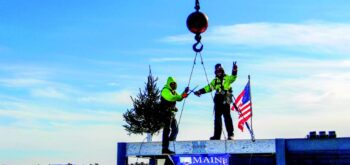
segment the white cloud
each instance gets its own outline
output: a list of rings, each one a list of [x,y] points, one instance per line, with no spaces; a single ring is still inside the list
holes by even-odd
[[[67,97],[64,93],[57,89],[50,87],[46,87],[48,88],[35,89],[31,90],[31,94],[34,96],[40,97],[51,98],[55,98],[62,99]]]
[[[13,76],[14,78],[23,79],[43,79],[44,77],[48,77],[54,75],[56,75],[52,72],[54,71],[52,67],[41,67],[36,65],[32,65],[27,63],[2,63],[0,67],[0,71],[3,71],[8,74]]]
[[[3,79],[0,79],[0,87],[2,86],[6,87],[22,89],[28,91],[31,96],[44,98],[55,99],[67,99],[71,97],[78,92],[80,92],[67,85],[60,83],[50,81],[38,78],[7,78]]]
[[[334,128],[343,129],[332,123],[327,118],[332,116],[332,120],[337,121],[336,116],[340,117],[350,115],[350,111],[348,111],[350,97],[348,93],[350,90],[350,65],[349,61],[327,60],[328,61],[318,60],[303,60],[305,61],[298,60],[298,63],[292,59],[281,60],[276,61],[276,65],[271,65],[271,63],[260,63],[256,69],[266,74],[262,76],[254,76],[252,87],[256,116],[262,120],[266,117],[276,114],[283,116],[287,116],[292,120],[298,120],[307,116],[317,116],[320,121],[312,121],[315,128],[320,127],[317,125],[323,125],[326,121],[330,125],[337,126]],[[276,125],[274,129],[284,129],[285,125],[283,126]],[[348,120],[340,120],[346,125],[350,124]],[[275,74],[285,76],[284,78],[274,76]]]
[[[68,124],[82,122],[87,124],[96,122],[103,123],[108,123],[115,122],[119,118],[120,114],[114,111],[111,112],[98,110],[76,109],[75,111],[71,110],[63,110],[57,107],[53,107],[49,105],[32,105],[31,103],[21,102],[13,102],[9,101],[0,103],[1,107],[0,108],[0,117],[8,117],[16,119],[15,125],[22,127],[29,128],[38,128],[40,129],[48,126],[39,122],[40,121],[48,122],[57,126],[64,126]]]
[[[181,43],[186,42],[184,43],[189,43],[193,42],[193,36],[190,34],[186,34],[184,35],[180,35],[168,36],[160,40],[160,41],[167,42]]]
[[[130,96],[132,96],[132,92],[128,91],[118,91],[114,92],[107,92],[95,93],[91,93],[90,96],[83,97],[78,99],[79,101],[87,103],[96,103],[101,104],[120,105],[130,105],[132,102]]]
[[[334,111],[330,110],[326,113],[321,112],[319,113],[302,113],[296,112],[293,114],[288,115],[282,114],[271,114],[264,116],[260,116],[261,113],[268,113],[269,109],[265,109],[264,112],[258,113],[256,109],[255,113],[253,126],[256,134],[256,137],[260,139],[263,138],[303,138],[311,131],[336,131],[339,137],[345,137],[350,135],[349,133],[350,129],[344,126],[349,124],[347,117],[350,113],[338,113]],[[237,132],[240,136],[245,133]]]
[[[121,125],[122,115],[115,111],[111,112],[93,109],[89,110],[76,109],[72,110],[67,109],[63,110],[59,107],[42,104],[31,103],[30,101],[8,98],[7,99],[0,102],[0,118],[11,118],[16,119],[13,123],[1,125],[0,131],[7,136],[0,138],[1,153],[5,153],[5,155],[0,155],[1,163],[19,165],[25,163],[33,164],[67,163],[67,161],[79,164],[85,164],[97,162],[101,164],[113,164],[115,160],[116,141],[129,141],[133,139],[137,139],[137,137],[130,138],[123,130]]]
[[[334,23],[330,22],[322,23],[302,23],[298,24],[286,23],[267,23],[261,22],[263,23],[235,24],[237,25],[220,26],[212,27],[205,35],[204,40],[209,43],[235,45],[245,45],[254,47],[269,46],[283,46],[303,47],[313,49],[318,51],[322,51],[340,53],[350,53],[350,47],[348,46],[350,43],[350,24],[342,23]],[[193,36],[187,35],[179,35],[175,36],[170,36],[163,39],[163,41],[172,42],[183,42],[188,43],[192,41]]]
[[[121,86],[120,85],[120,83],[116,82],[111,82],[107,83],[108,86],[117,87]]]
[[[31,129],[23,129],[16,127],[0,127],[0,131],[6,134],[6,138],[2,138],[0,141],[1,148],[5,153],[4,157],[0,156],[0,158],[3,158],[1,163],[16,165],[21,165],[24,161],[28,164],[66,163],[71,162],[75,164],[88,164],[96,162],[100,164],[115,164],[116,154],[116,148],[117,140],[128,139],[139,139],[136,137],[128,137],[119,126],[106,125],[94,126],[84,126],[84,127],[72,125],[63,129],[55,129],[54,131],[50,131]],[[26,155],[19,154],[25,150]]]
[[[344,59],[337,60],[333,59],[329,60],[320,60],[314,59],[300,58],[296,58],[288,57],[290,58],[280,59],[271,59],[271,58],[266,62],[262,62],[258,64],[253,65],[265,71],[274,72],[284,71],[288,70],[293,71],[296,73],[303,71],[306,73],[320,72],[320,73],[324,71],[338,71],[338,73],[347,72],[350,67],[350,60]],[[336,77],[337,74],[332,75]],[[273,64],[270,63],[273,62]]]
[[[41,79],[31,78],[3,78],[5,79],[0,79],[0,84],[4,85],[2,86],[15,87],[22,87],[39,86],[45,84],[47,84],[47,81]]]

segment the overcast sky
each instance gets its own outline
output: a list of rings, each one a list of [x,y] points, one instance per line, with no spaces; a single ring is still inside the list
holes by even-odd
[[[194,0],[154,0],[150,1],[130,0],[102,0],[98,1],[84,0],[1,0],[0,5],[0,165],[10,165],[64,163],[70,162],[78,164],[99,163],[105,165],[115,165],[117,142],[141,142],[145,136],[128,136],[122,127],[124,123],[122,115],[126,110],[132,108],[131,96],[135,97],[146,81],[149,66],[151,66],[153,75],[159,78],[157,85],[161,89],[169,75],[176,78],[180,93],[188,82],[194,56],[192,49],[194,35],[187,30],[186,19],[189,14],[194,11]],[[263,1],[201,0],[201,11],[209,16],[209,27],[202,36],[204,65],[210,80],[214,77],[213,68],[216,63],[221,63],[226,71],[230,72],[233,61],[237,61],[239,69],[238,78],[233,85],[234,94],[238,95],[247,81],[247,76],[251,74],[251,84],[253,108],[253,126],[257,139],[292,138],[304,138],[310,131],[335,130],[339,137],[350,136],[350,108],[350,34],[350,1],[346,0],[321,1],[317,0],[267,0]],[[207,140],[213,133],[213,104],[209,93],[198,98],[193,95],[188,96],[181,120],[178,140]],[[204,86],[206,81],[201,62],[197,61],[191,83],[191,88],[197,85]],[[250,139],[248,131],[240,132],[237,128],[237,113],[232,111],[236,139]],[[161,141],[160,134],[152,140]],[[177,103],[180,110],[182,103]]]

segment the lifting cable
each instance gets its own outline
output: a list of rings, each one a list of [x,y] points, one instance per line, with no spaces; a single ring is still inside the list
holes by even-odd
[[[189,87],[191,82],[194,68],[195,67],[198,54],[199,54],[201,60],[201,64],[202,64],[206,79],[206,80],[209,86],[209,84],[210,84],[206,70],[205,66],[204,65],[203,59],[201,53],[202,52],[196,52],[193,63],[192,68],[190,74],[189,80],[187,86],[188,87]],[[182,114],[185,106],[186,101],[186,97],[183,102],[179,118],[179,120],[177,124],[177,126],[179,126],[181,121]],[[213,101],[213,96],[211,91],[211,96]]]
[[[197,43],[194,43],[192,47],[195,53],[195,55],[190,75],[187,87],[189,87],[191,82],[194,68],[196,64],[197,57],[199,54],[201,61],[201,63],[203,67],[205,74],[208,85],[209,83],[210,85],[209,80],[207,74],[206,69],[204,65],[203,58],[201,54],[201,52],[203,49],[203,45],[201,42],[201,33],[205,32],[208,26],[208,17],[203,13],[199,11],[200,7],[199,0],[196,0],[194,10],[195,8],[195,12],[191,13],[188,17],[186,23],[187,27],[191,32],[195,34],[194,40],[195,38],[196,42]],[[184,99],[179,119],[177,126],[180,124],[183,110],[185,105],[186,99]]]
[[[203,45],[201,42],[201,33],[205,32],[208,26],[208,17],[203,13],[199,11],[200,7],[199,0],[196,0],[195,5],[195,7],[194,7],[196,11],[192,13],[188,16],[187,21],[186,20],[187,27],[191,32],[195,34],[194,38],[197,42],[193,44],[192,48],[194,49],[195,55],[187,86],[188,87],[190,86],[193,74],[193,71],[196,64],[197,57],[199,54],[203,70],[204,70],[207,83],[210,84],[209,81],[205,66],[204,65],[203,58],[201,54],[201,52],[203,49]],[[179,127],[181,120],[182,115],[186,102],[186,97],[183,102],[179,118],[177,125],[177,127]],[[175,152],[175,142],[173,142],[174,150]],[[211,92],[211,96],[213,99],[213,96]]]

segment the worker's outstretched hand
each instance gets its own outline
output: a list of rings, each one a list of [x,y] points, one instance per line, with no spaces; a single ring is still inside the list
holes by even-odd
[[[184,93],[188,93],[189,91],[189,87],[186,87],[184,91]]]
[[[182,98],[187,98],[188,96],[189,86],[188,88],[187,86],[182,94]]]
[[[200,91],[195,91],[194,94],[199,97],[200,97],[201,93]]]

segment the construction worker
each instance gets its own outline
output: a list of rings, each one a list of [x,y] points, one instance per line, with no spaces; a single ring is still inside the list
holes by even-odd
[[[169,141],[175,141],[178,133],[178,129],[177,122],[175,116],[176,111],[177,113],[176,102],[177,101],[181,101],[188,96],[188,93],[189,89],[187,86],[184,91],[180,96],[176,91],[177,87],[177,83],[173,77],[168,77],[166,85],[164,87],[161,92],[161,104],[160,102],[161,109],[165,111],[165,124],[163,129],[162,144],[162,154],[172,154],[176,153],[170,150],[169,149]]]
[[[220,63],[219,63],[215,65],[215,76],[216,76],[211,82],[211,83],[199,90],[193,93],[199,97],[202,94],[210,92],[213,90],[217,90],[216,91],[214,99],[214,112],[215,116],[214,123],[214,136],[210,137],[210,140],[220,140],[222,129],[222,115],[224,118],[225,124],[228,136],[227,140],[233,140],[234,133],[231,115],[230,114],[230,105],[232,101],[232,91],[231,84],[236,80],[237,76],[238,67],[237,67],[236,63],[233,64],[232,75],[226,75]]]

